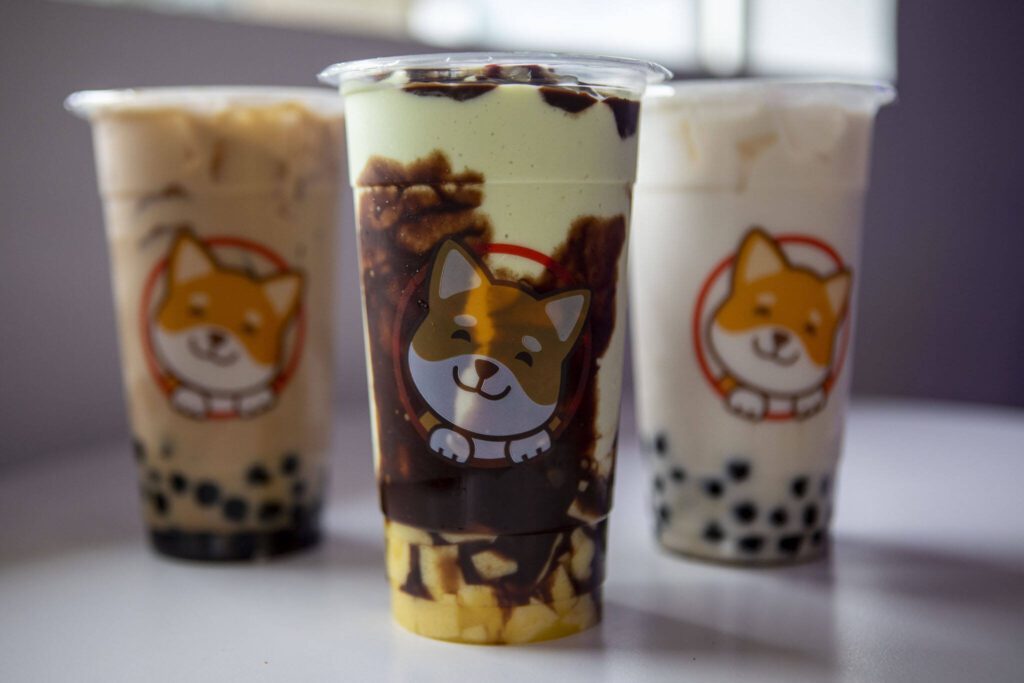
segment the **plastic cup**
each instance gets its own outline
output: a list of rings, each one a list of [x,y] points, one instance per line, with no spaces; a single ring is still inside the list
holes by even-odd
[[[639,429],[653,468],[653,496],[657,538],[665,548],[696,557],[743,564],[779,563],[811,559],[826,551],[851,373],[849,358],[856,306],[863,200],[867,182],[872,126],[877,109],[895,97],[892,88],[884,84],[766,81],[753,80],[664,85],[645,100],[634,216],[632,303]]]
[[[69,96],[65,107],[92,123],[98,180],[105,214],[124,381],[145,516],[152,544],[159,553],[190,559],[235,560],[278,554],[316,543],[330,435],[334,253],[342,144],[340,104],[332,92],[310,89],[193,87],[81,92]]]
[[[617,434],[625,319],[625,245],[635,169],[639,99],[647,83],[664,77],[662,68],[638,61],[521,53],[434,55],[373,60],[332,66],[321,77],[340,86],[346,102],[349,165],[357,210],[376,468],[386,523],[387,563],[394,618],[407,629],[432,638],[474,643],[517,643],[561,637],[599,621],[606,535]]]

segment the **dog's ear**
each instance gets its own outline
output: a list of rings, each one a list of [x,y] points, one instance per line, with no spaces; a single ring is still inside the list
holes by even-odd
[[[169,282],[170,287],[184,283],[212,273],[217,270],[217,265],[213,257],[202,243],[188,231],[180,231],[171,249],[168,266]]]
[[[735,261],[733,277],[733,286],[735,290],[761,278],[782,272],[789,267],[785,256],[775,241],[763,229],[754,227],[745,237],[740,247]]]
[[[832,311],[836,318],[841,318],[846,309],[852,281],[852,277],[849,271],[842,270],[826,279],[824,283],[826,292]]]
[[[445,300],[457,294],[473,290],[489,283],[489,275],[484,266],[467,250],[453,240],[447,240],[439,249],[432,267],[430,294],[431,300]]]
[[[543,299],[544,310],[554,326],[557,335],[560,341],[569,346],[574,344],[583,326],[589,308],[590,292],[586,290],[574,290],[559,293]]]
[[[286,272],[269,277],[261,282],[262,289],[275,313],[282,319],[288,319],[298,307],[303,283],[302,275],[294,272]]]

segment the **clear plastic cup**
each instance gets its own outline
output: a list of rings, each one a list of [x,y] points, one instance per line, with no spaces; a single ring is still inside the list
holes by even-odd
[[[668,549],[705,559],[752,564],[798,561],[818,556],[826,550],[851,375],[850,346],[855,318],[863,202],[867,181],[872,128],[877,108],[893,100],[893,88],[883,84],[744,80],[662,85],[645,98],[634,212],[632,308],[639,430],[653,469],[652,491],[658,541]]]
[[[430,637],[470,643],[517,643],[560,637],[594,625],[600,617],[605,544],[617,436],[625,320],[626,237],[636,159],[638,101],[648,82],[663,79],[665,70],[645,62],[543,54],[470,54],[391,58],[336,65],[321,76],[340,87],[346,103],[349,166],[357,210],[376,465],[387,538],[387,565],[394,618],[407,629]]]
[[[317,542],[331,420],[333,275],[342,147],[341,106],[333,92],[318,89],[185,87],[81,92],[69,96],[65,107],[92,123],[97,172],[106,221],[125,390],[147,526],[156,551],[178,557],[209,560],[247,559],[291,551]]]

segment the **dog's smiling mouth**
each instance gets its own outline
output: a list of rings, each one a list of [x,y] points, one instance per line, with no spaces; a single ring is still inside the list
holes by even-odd
[[[781,366],[786,367],[793,365],[799,359],[800,353],[798,351],[788,358],[781,355],[778,350],[771,352],[764,351],[759,344],[759,339],[756,335],[752,341],[752,345],[755,355],[762,359],[769,361]]]
[[[236,352],[232,352],[222,355],[216,353],[216,351],[203,349],[196,341],[194,337],[188,339],[188,348],[190,353],[195,357],[203,361],[209,362],[222,367],[226,367],[232,365],[238,360],[239,354]]]
[[[458,366],[453,366],[452,371],[453,380],[458,387],[462,390],[480,395],[482,398],[493,401],[497,401],[502,399],[508,395],[511,390],[511,385],[507,385],[502,391],[496,394],[491,394],[484,391],[482,387],[485,380],[481,379],[476,388],[466,384],[460,378]]]

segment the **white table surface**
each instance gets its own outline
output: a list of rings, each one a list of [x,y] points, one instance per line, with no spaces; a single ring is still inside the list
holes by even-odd
[[[339,419],[332,495],[326,512],[327,540],[315,551],[254,566],[196,564],[159,558],[146,547],[138,517],[134,465],[124,442],[0,468],[0,681],[481,681],[928,681],[1024,681],[1024,411],[904,402],[860,401],[851,415],[838,499],[835,543],[831,559],[791,568],[734,569],[683,560],[657,550],[648,528],[645,473],[627,420],[611,525],[605,620],[601,627],[563,640],[522,647],[460,646],[410,635],[391,623],[383,574],[381,528],[370,462],[367,416],[358,410]]]

